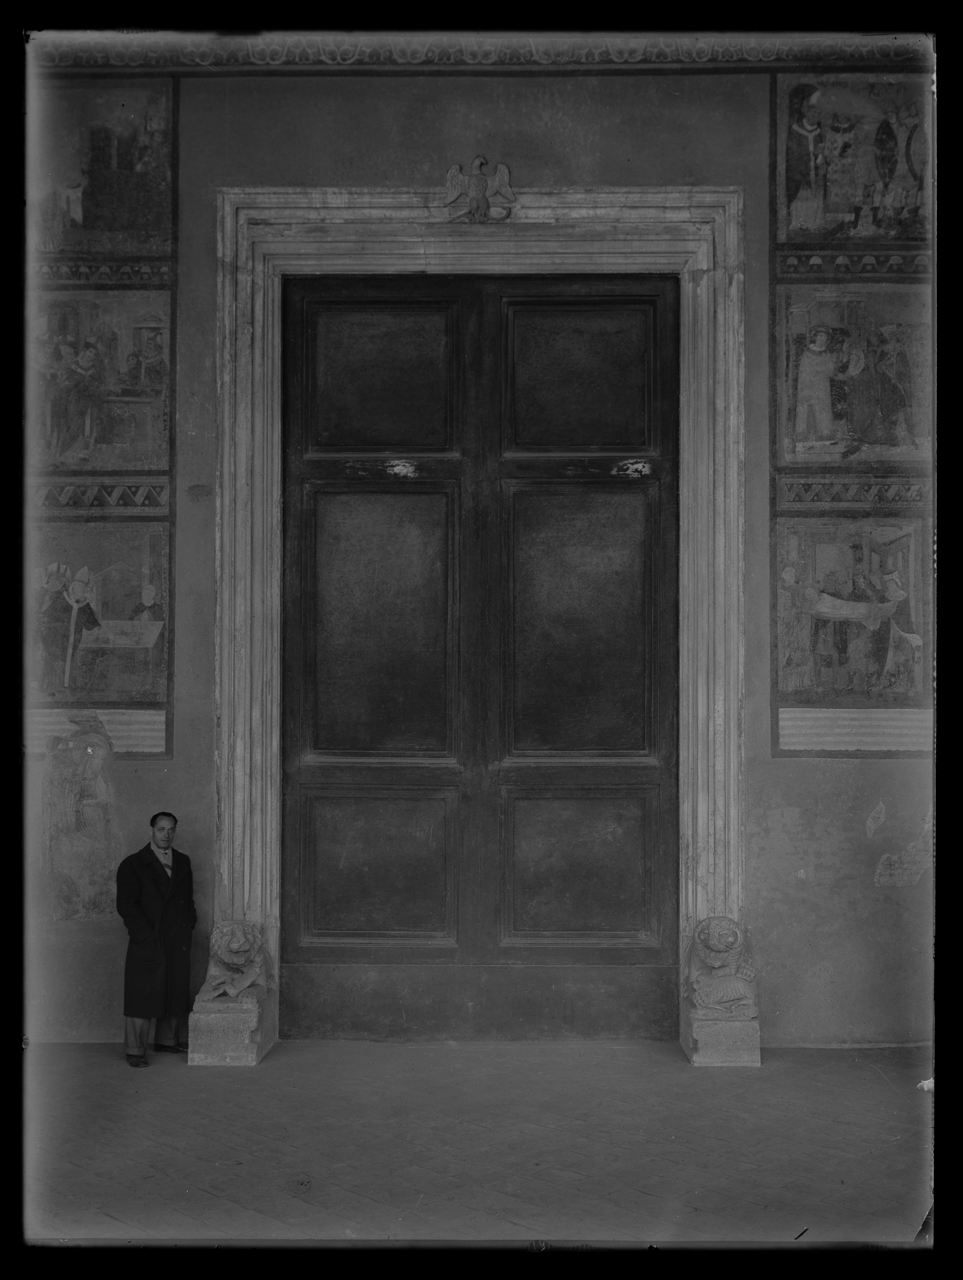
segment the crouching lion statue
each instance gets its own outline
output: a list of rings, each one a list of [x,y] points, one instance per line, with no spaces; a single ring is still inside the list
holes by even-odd
[[[214,926],[211,939],[209,963],[205,981],[197,997],[197,1003],[228,998],[244,1003],[257,1000],[258,993],[250,989],[257,984],[266,985],[268,962],[262,943],[261,929],[258,924],[246,921],[228,921]]]
[[[687,993],[693,1018],[749,1019],[757,1016],[755,972],[751,964],[744,931],[731,917],[713,916],[702,920],[695,931],[690,949],[687,970]]]

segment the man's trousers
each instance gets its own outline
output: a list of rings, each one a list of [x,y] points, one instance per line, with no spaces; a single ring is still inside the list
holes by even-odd
[[[156,1020],[154,1043],[169,1046],[187,1043],[188,1021],[189,1014],[183,1013]],[[151,1019],[143,1018],[125,1017],[125,1049],[127,1056],[145,1057],[147,1051]]]

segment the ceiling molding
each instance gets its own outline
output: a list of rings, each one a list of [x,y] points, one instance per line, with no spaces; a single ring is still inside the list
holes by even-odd
[[[933,38],[914,33],[682,33],[390,33],[286,32],[233,35],[155,31],[54,31],[32,33],[28,47],[36,70],[123,71],[159,70],[204,72],[348,71],[638,71],[671,69],[774,69],[817,64],[838,64],[901,68],[934,64]]]

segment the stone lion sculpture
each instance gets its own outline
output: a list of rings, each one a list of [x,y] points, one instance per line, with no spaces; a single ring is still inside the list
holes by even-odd
[[[250,989],[256,984],[265,982],[267,974],[267,959],[262,943],[261,929],[258,924],[246,921],[228,921],[214,926],[211,939],[209,963],[205,981],[197,997],[198,1002],[227,998],[244,1003],[256,1000],[258,994]]]
[[[702,920],[696,929],[690,949],[687,976],[688,993],[694,1018],[754,1018],[757,1013],[755,978],[743,929],[730,917],[712,916]]]

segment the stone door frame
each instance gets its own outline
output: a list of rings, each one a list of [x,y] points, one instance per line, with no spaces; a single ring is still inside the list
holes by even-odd
[[[742,188],[638,187],[523,191],[504,225],[452,223],[439,191],[376,188],[324,189],[231,188],[218,191],[218,415],[216,693],[217,737],[217,918],[260,922],[272,957],[278,950],[281,834],[281,291],[285,276],[337,272],[592,273],[672,274],[680,280],[680,658],[679,753],[680,833],[680,974],[694,923],[709,913],[743,919],[744,891],[744,633],[744,285]]]

